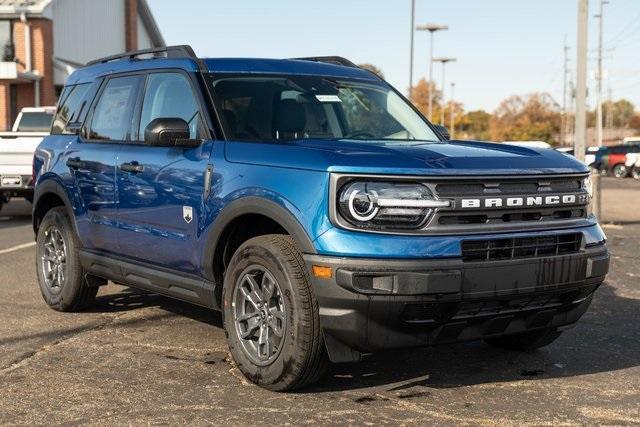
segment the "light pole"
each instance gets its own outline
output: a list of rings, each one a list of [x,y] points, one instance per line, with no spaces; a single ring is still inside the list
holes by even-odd
[[[433,59],[433,61],[442,63],[442,88],[443,100],[441,108],[441,114],[440,123],[443,127],[445,124],[445,116],[444,109],[445,111],[444,97],[446,85],[445,86],[446,81],[445,74],[446,64],[449,62],[455,62],[457,58],[447,57],[438,57]]]
[[[600,0],[599,14],[593,16],[599,19],[599,28],[598,51],[597,74],[597,104],[596,121],[597,143],[599,147],[602,146],[603,140],[603,124],[602,91],[603,71],[602,67],[603,47],[603,19],[604,5],[609,3],[605,0]]]
[[[429,68],[429,83],[428,106],[428,117],[431,121],[432,117],[433,93],[433,65],[434,59],[433,55],[434,49],[434,32],[442,30],[447,30],[449,29],[448,25],[432,24],[427,24],[423,25],[418,25],[416,28],[417,31],[429,31],[430,35],[430,45]]]
[[[409,100],[412,101],[413,89],[413,78],[414,46],[414,37],[415,15],[415,0],[411,0],[411,16],[410,39],[410,54],[409,77]]]
[[[452,139],[454,139],[455,129],[455,108],[454,99],[455,81],[450,84],[451,85],[450,102],[450,127],[449,132],[451,140]]]

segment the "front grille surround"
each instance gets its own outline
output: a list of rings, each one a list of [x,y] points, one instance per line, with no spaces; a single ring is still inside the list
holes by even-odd
[[[589,226],[597,222],[588,210],[589,196],[582,183],[589,174],[507,176],[401,176],[348,174],[332,173],[330,180],[330,218],[333,224],[341,228],[371,233],[405,235],[465,235],[538,230],[549,230]],[[352,180],[417,183],[426,186],[438,199],[452,201],[451,207],[433,209],[431,215],[420,228],[408,230],[380,230],[355,228],[339,215],[336,206],[336,199],[339,189]],[[484,199],[488,198],[564,196],[573,195],[579,198],[577,203],[554,206],[517,206],[497,208],[461,208],[461,198],[473,198]]]

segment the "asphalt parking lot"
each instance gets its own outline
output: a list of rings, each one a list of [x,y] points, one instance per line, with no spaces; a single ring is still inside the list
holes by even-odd
[[[523,423],[640,424],[640,183],[629,180],[604,179],[604,216],[612,257],[612,269],[607,281],[598,291],[591,308],[579,324],[546,349],[524,354],[500,351],[480,342],[387,353],[369,357],[363,363],[335,366],[327,377],[311,389],[285,395],[266,391],[247,383],[229,360],[219,314],[176,301],[114,285],[100,289],[97,305],[84,313],[64,314],[48,309],[41,298],[34,269],[34,250],[30,219],[30,205],[22,201],[11,202],[0,214],[0,424],[140,424],[144,423],[237,424],[339,424],[390,423],[423,424],[427,422],[485,424]]]

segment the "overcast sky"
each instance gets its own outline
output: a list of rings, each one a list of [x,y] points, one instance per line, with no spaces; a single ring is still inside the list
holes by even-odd
[[[370,62],[382,69],[388,81],[404,92],[408,86],[410,0],[229,0],[147,0],[168,44],[191,44],[199,56],[270,57],[280,58],[319,55],[342,55],[357,63]],[[562,95],[563,43],[566,34],[570,48],[570,70],[574,75],[577,10],[577,0],[416,0],[416,24],[435,22],[449,25],[451,30],[436,34],[435,56],[455,56],[458,61],[447,67],[447,80],[456,82],[455,98],[464,103],[466,109],[485,109],[491,111],[508,95],[547,91],[560,103]],[[640,109],[640,0],[611,0],[605,7],[605,48],[610,49],[605,54],[606,88],[611,88],[614,99],[626,97]],[[414,80],[427,75],[428,34],[421,31],[416,34]],[[597,20],[591,16],[597,13],[599,0],[590,0],[590,23],[590,84],[593,84],[597,39]],[[441,74],[438,66],[434,78],[440,85]],[[588,102],[594,103],[593,95]]]

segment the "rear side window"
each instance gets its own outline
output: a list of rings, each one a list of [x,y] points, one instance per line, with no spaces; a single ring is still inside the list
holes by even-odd
[[[139,76],[128,76],[110,79],[106,84],[95,107],[91,121],[89,135],[89,139],[95,140],[116,141],[123,141],[130,140],[133,120],[133,114],[135,105],[139,92],[142,78]]]
[[[91,85],[88,83],[65,87],[60,98],[60,104],[54,118],[51,134],[62,134],[67,133],[66,128],[69,123],[76,122],[81,122],[84,120],[89,101],[86,96]]]
[[[47,132],[50,130],[53,117],[53,114],[45,112],[23,112],[20,121],[18,125],[17,131],[22,132]]]

